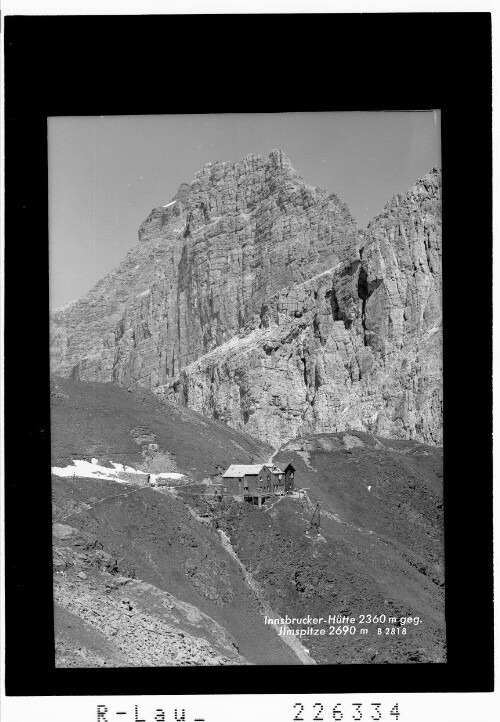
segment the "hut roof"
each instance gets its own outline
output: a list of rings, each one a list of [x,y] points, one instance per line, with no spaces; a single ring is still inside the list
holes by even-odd
[[[247,475],[255,475],[259,474],[262,469],[264,465],[263,464],[251,465],[239,465],[235,464],[230,466],[223,474],[223,478],[241,478]]]
[[[243,465],[233,464],[223,473],[223,478],[241,478],[247,475],[256,475],[262,472],[263,469],[267,469],[274,474],[283,474],[284,472],[279,468],[272,464]]]

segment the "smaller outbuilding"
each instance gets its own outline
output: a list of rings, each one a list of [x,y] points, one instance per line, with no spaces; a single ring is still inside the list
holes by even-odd
[[[284,468],[285,482],[285,493],[292,492],[295,488],[295,467],[290,463]]]

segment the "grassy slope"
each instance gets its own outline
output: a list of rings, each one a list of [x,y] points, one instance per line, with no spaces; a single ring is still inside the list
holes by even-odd
[[[155,434],[161,450],[173,452],[178,469],[196,480],[201,480],[234,463],[249,463],[267,458],[272,451],[267,445],[247,435],[227,427],[224,423],[208,419],[193,411],[175,406],[166,406],[160,403],[154,395],[146,391],[129,391],[114,384],[86,383],[57,378],[51,406],[51,421],[52,455],[54,465],[66,465],[71,463],[71,459],[90,459],[95,456],[100,460],[114,461],[133,465],[142,462],[141,450],[130,435],[130,428],[145,427]]]
[[[297,664],[298,660],[263,622],[259,603],[249,590],[238,566],[222,547],[218,533],[194,518],[184,503],[169,493],[107,481],[52,476],[54,520],[92,537],[84,543],[77,536],[55,541],[56,556],[68,562],[56,576],[56,586],[69,605],[84,591],[91,591],[96,601],[106,595],[107,572],[101,559],[96,557],[95,547],[109,556],[106,569],[114,574],[135,577],[191,605],[213,619],[231,635],[244,658],[253,664]],[[173,408],[166,411],[150,394],[134,394],[112,384],[87,384],[58,379],[52,406],[52,444],[54,465],[71,463],[71,458],[98,458],[101,464],[113,461],[139,465],[142,460],[139,448],[129,433],[131,427],[144,426],[156,434],[160,448],[173,454],[179,469],[195,480],[203,479],[233,461],[247,462],[270,455],[268,447],[217,422],[203,419],[193,412]],[[72,627],[61,626],[57,620],[66,619],[71,612],[66,610],[56,616],[56,634],[60,656],[70,665],[98,664],[113,641],[112,637],[103,636],[101,645],[95,644],[96,627],[74,616]],[[108,663],[123,665],[123,650],[116,646]],[[196,633],[212,643],[214,637],[202,629]],[[81,570],[88,576],[83,582],[77,575]],[[150,608],[143,603],[145,613],[153,614]],[[128,664],[136,657],[128,655]],[[70,638],[68,628],[75,631]]]
[[[233,542],[241,559],[252,566],[256,577],[263,585],[274,608],[284,614],[303,616],[308,613],[318,615],[340,613],[355,617],[361,614],[420,615],[422,624],[408,628],[406,636],[376,636],[371,629],[368,637],[313,637],[304,641],[318,662],[408,662],[445,660],[443,529],[442,510],[442,450],[417,443],[377,439],[368,434],[351,432],[347,434],[325,434],[296,440],[274,457],[278,465],[291,461],[296,467],[297,485],[308,488],[308,498],[300,502],[284,499],[266,513],[238,513],[229,523]],[[317,501],[321,508],[321,540],[306,533]],[[351,447],[344,439],[355,435],[361,445]]]
[[[259,583],[275,612],[297,616],[339,614],[421,615],[422,625],[408,628],[407,636],[315,637],[302,639],[318,663],[445,661],[441,477],[442,451],[416,443],[380,439],[353,431],[349,434],[324,434],[290,442],[274,459],[281,465],[291,460],[297,469],[297,486],[308,487],[308,500],[284,499],[264,511],[226,499],[220,505],[198,494],[204,487],[187,487],[177,495],[105,481],[53,477],[54,519],[90,535],[116,565],[111,574],[135,577],[207,614],[230,634],[245,660],[259,664],[297,664],[297,658],[262,621],[262,609],[235,562],[221,546],[217,528],[227,531],[240,559]],[[268,447],[217,422],[179,408],[164,409],[150,394],[130,393],[116,386],[58,380],[52,415],[53,454],[58,463],[68,464],[69,458],[90,458],[139,464],[143,457],[129,432],[131,427],[144,426],[154,433],[161,448],[173,454],[178,468],[197,482],[234,462],[244,463],[269,457]],[[55,578],[73,596],[90,585],[96,600],[106,593],[106,572],[101,572],[90,548],[83,548],[83,556]],[[95,664],[105,658],[109,637],[79,653],[83,621],[75,617],[72,636],[58,628],[60,654],[72,665]],[[316,500],[322,505],[321,540],[306,532]],[[196,632],[226,656],[210,629]],[[110,664],[123,664],[123,650],[115,647]],[[84,638],[95,641],[95,629],[87,628]],[[89,578],[82,582],[75,575],[82,568]],[[188,508],[208,517],[203,523]],[[128,663],[136,663],[129,654]]]

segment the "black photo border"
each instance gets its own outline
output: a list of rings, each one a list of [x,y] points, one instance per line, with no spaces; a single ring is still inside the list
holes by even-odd
[[[313,666],[287,667],[283,692],[296,689],[302,693],[441,692],[484,692],[493,690],[492,439],[491,269],[492,245],[491,74],[491,19],[489,13],[404,13],[400,14],[349,14],[158,16],[6,16],[5,22],[5,166],[6,210],[5,239],[5,523],[6,695],[229,694],[263,691],[263,670],[258,667],[197,668],[55,669],[54,660],[52,588],[48,318],[48,229],[47,120],[49,116],[193,113],[440,109],[442,121],[444,314],[444,420],[447,664],[337,665],[327,671]],[[20,470],[28,460],[30,472]]]

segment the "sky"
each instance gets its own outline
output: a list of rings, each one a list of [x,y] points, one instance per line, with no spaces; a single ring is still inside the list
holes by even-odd
[[[349,207],[359,226],[363,229],[394,194],[405,192],[434,165],[440,166],[440,111],[420,112],[343,112],[137,116],[55,117],[48,119],[50,308],[60,307],[81,296],[123,259],[127,251],[138,242],[138,227],[153,208],[169,202],[182,182],[191,182],[195,173],[210,161],[236,161],[251,153],[267,156],[275,148],[283,150],[306,182],[337,194]]]

